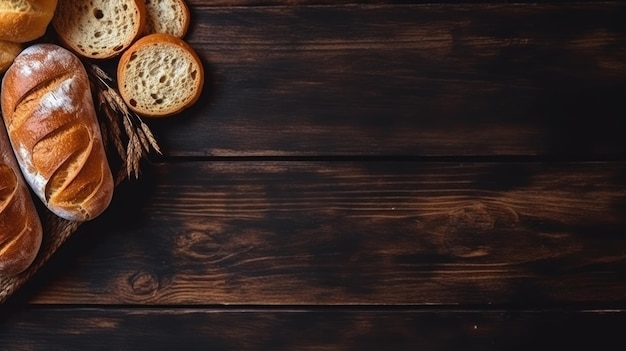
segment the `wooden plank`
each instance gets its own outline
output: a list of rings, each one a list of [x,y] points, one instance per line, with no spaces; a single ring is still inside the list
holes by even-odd
[[[623,3],[525,4],[420,5],[229,7],[193,5],[195,19],[187,40],[196,48],[207,66],[207,87],[200,103],[181,117],[150,121],[167,155],[183,156],[370,155],[553,155],[568,157],[622,157],[626,152],[620,122],[626,111],[621,99],[626,88],[626,24],[626,7]]]
[[[620,350],[625,344],[622,333],[626,317],[624,311],[543,312],[529,311],[449,311],[409,310],[405,311],[299,310],[217,310],[197,308],[176,309],[60,308],[23,308],[0,320],[0,338],[3,348],[16,351],[23,350],[165,350],[178,349],[193,350],[378,350],[382,348],[393,350],[501,350],[558,349],[575,347],[589,349]]]
[[[581,304],[619,304],[626,302],[626,254],[626,206],[626,163],[554,163],[290,162],[187,162],[159,164],[139,183],[129,183],[117,193],[112,210],[76,234],[22,294],[29,302],[43,304],[284,304],[297,305],[394,304],[402,305],[469,304],[535,306]]]
[[[435,2],[426,0],[186,0],[187,4],[192,7],[203,6],[219,7],[248,6],[308,6],[331,5],[369,5],[392,4],[398,5],[421,4],[443,4],[458,3],[462,4],[473,3],[486,3],[488,1],[478,0],[440,0]],[[514,3],[572,3],[572,0],[544,0],[540,1],[534,0],[518,0]],[[492,0],[487,3],[511,3],[509,0]],[[613,2],[625,1],[623,0],[613,0]]]

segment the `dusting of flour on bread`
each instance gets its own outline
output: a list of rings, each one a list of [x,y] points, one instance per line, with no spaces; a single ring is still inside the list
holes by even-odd
[[[5,73],[2,83],[2,109],[8,133],[25,180],[50,211],[62,218],[74,221],[87,221],[99,216],[108,206],[112,199],[114,184],[102,138],[91,93],[89,78],[83,64],[75,54],[57,45],[41,43],[33,45],[23,52]]]
[[[16,60],[21,61],[18,65],[21,74],[27,77],[40,70],[51,62],[54,62],[60,64],[66,69],[71,61],[71,57],[69,53],[61,50],[51,51],[47,47],[47,45],[32,45],[23,50]],[[31,57],[35,55],[35,58]]]
[[[36,62],[32,62],[28,65],[21,65],[19,68],[21,76],[22,75],[26,77],[32,75],[33,71],[37,71],[42,65],[43,64],[39,61],[34,61]]]
[[[72,113],[77,111],[79,106],[73,102],[74,100],[72,89],[75,79],[75,77],[69,77],[58,85],[55,90],[45,93],[39,102],[39,107],[48,110],[57,110],[61,109],[67,113]]]
[[[23,161],[18,164],[23,173],[27,174],[30,177],[28,181],[33,190],[40,198],[42,193],[43,195],[48,181],[41,173],[37,171],[34,165],[30,156],[31,152],[25,145],[19,144],[17,147],[17,152],[20,157]]]

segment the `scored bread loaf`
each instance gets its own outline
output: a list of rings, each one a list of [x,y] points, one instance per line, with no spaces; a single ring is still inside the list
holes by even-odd
[[[4,40],[23,43],[34,40],[43,36],[54,14],[57,4],[57,0],[2,0],[0,3],[0,40]]]
[[[24,49],[6,72],[2,82],[1,93],[2,112],[12,146],[25,179],[36,194],[53,213],[68,220],[79,221],[91,220],[101,214],[110,204],[114,188],[113,178],[107,159],[91,93],[89,79],[81,61],[68,50],[53,44],[35,44]]]
[[[200,59],[194,50],[183,40],[168,34],[157,33],[148,35],[138,40],[122,55],[118,64],[117,73],[118,86],[120,94],[128,106],[139,115],[150,117],[164,117],[174,115],[191,106],[197,101],[202,91],[204,80],[204,70]]]
[[[4,72],[12,63],[16,57],[22,49],[22,44],[8,41],[0,40],[0,74]]]
[[[52,24],[61,42],[76,54],[86,58],[95,59],[105,59],[117,56],[123,52],[136,39],[143,34],[145,26],[145,6],[142,0],[90,0],[89,2],[72,0],[59,0]]]
[[[146,23],[145,34],[162,33],[173,35],[179,38],[183,38],[187,32],[190,22],[190,12],[185,0],[144,0],[146,9]]]
[[[38,253],[41,245],[43,232],[41,222],[36,208],[31,197],[30,191],[24,180],[11,147],[4,124],[0,120],[0,278],[14,276],[24,271],[31,265]]]

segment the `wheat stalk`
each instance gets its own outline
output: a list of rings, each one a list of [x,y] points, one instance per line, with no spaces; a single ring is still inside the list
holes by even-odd
[[[99,110],[106,120],[103,124],[105,129],[102,133],[115,148],[123,163],[116,180],[118,182],[133,176],[138,179],[140,171],[140,161],[144,158],[153,150],[161,155],[161,151],[152,132],[139,115],[130,110],[115,87],[115,82],[107,73],[95,64],[87,63],[85,65],[95,87],[96,91],[96,97]],[[121,136],[123,131],[125,135]],[[125,147],[123,139],[126,143]]]

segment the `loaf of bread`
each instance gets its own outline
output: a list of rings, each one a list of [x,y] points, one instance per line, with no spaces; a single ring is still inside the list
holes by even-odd
[[[0,40],[3,40],[22,43],[34,40],[43,36],[54,14],[57,4],[57,0],[2,0],[0,3]]]
[[[17,275],[28,268],[34,260],[40,248],[42,240],[42,226],[28,187],[24,180],[17,163],[6,132],[4,124],[0,120],[0,279]]]
[[[93,0],[89,1],[59,0],[56,12],[52,21],[53,26],[61,42],[76,54],[86,58],[95,59],[108,59],[119,55],[136,39],[143,34],[145,26],[145,6],[142,0]]]
[[[146,21],[145,34],[161,33],[168,34],[181,38],[185,36],[190,24],[190,12],[185,0],[145,0],[146,14]]]
[[[89,79],[82,63],[72,52],[53,44],[35,44],[24,49],[16,58],[12,66],[6,71],[2,82],[1,93],[2,112],[12,146],[25,179],[36,194],[53,213],[68,220],[79,221],[91,220],[101,214],[110,204],[114,188],[113,178],[107,159],[91,94]]]
[[[117,71],[117,77],[120,94],[130,108],[140,115],[148,117],[167,117],[178,113],[188,108],[196,102],[201,95],[204,82],[204,72],[202,63],[198,55],[184,40],[168,34],[157,33],[144,36],[132,45],[122,56],[119,61]]]

